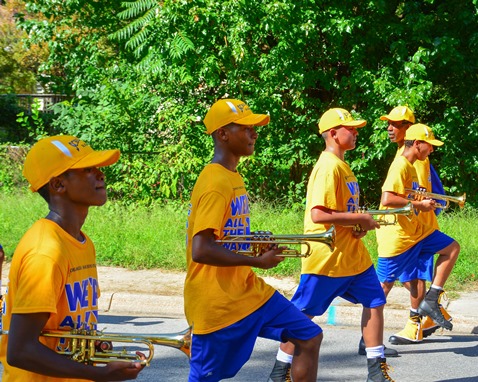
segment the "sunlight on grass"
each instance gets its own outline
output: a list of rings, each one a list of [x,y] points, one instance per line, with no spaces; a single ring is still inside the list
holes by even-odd
[[[147,207],[143,206],[127,206],[114,202],[108,202],[104,207],[92,207],[83,228],[96,244],[98,264],[119,266],[135,269],[144,269],[159,268],[168,270],[185,271],[186,267],[185,252],[185,243],[187,207],[178,203],[152,205]],[[456,239],[461,245],[461,254],[446,286],[448,291],[468,289],[477,283],[478,258],[474,255],[478,252],[478,240],[475,234],[478,211],[467,208],[443,213],[439,216],[439,223],[443,232]],[[0,213],[0,242],[4,247],[10,260],[16,245],[25,231],[39,218],[47,214],[46,204],[37,194],[21,193],[13,195],[0,193],[0,202],[2,206]],[[264,230],[279,234],[295,235],[302,234],[303,211],[261,203],[253,203],[251,207],[252,230]],[[279,277],[295,277],[298,281],[300,274],[301,258],[287,258],[275,268],[267,271],[257,270],[258,274]],[[377,256],[377,247],[374,232],[369,232],[363,240],[375,263]]]

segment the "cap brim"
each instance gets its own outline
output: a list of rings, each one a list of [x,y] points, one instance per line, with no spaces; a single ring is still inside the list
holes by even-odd
[[[111,165],[118,161],[120,154],[120,150],[113,150],[95,151],[84,157],[69,168],[76,169],[92,167],[103,167]]]
[[[445,143],[444,142],[434,139],[430,140],[428,140],[424,141],[432,145],[437,146],[441,146]]]
[[[380,117],[380,120],[385,121],[391,121],[395,122],[406,121],[412,124],[415,123],[404,117],[402,116],[392,117],[388,115],[386,115]]]
[[[368,123],[364,120],[355,120],[353,121],[345,122],[340,125],[341,126],[346,126],[359,128],[363,127]]]
[[[265,114],[252,114],[240,119],[232,122],[241,125],[263,126],[268,124],[270,120],[270,116]]]

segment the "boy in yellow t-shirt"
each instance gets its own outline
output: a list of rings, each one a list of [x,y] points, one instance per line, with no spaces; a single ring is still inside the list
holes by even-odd
[[[388,374],[383,343],[383,308],[386,302],[384,294],[376,274],[369,254],[361,239],[370,230],[380,227],[370,214],[358,213],[360,192],[357,180],[344,158],[346,152],[355,148],[358,133],[357,129],[367,125],[365,120],[354,120],[349,112],[341,108],[333,108],[323,114],[319,123],[319,132],[325,141],[326,147],[315,165],[308,182],[306,206],[304,218],[304,233],[311,234],[324,231],[333,224],[336,229],[335,249],[331,252],[326,246],[320,243],[311,243],[312,255],[303,259],[299,286],[291,301],[310,318],[324,314],[334,299],[339,296],[353,303],[363,305],[361,325],[367,354],[368,382],[382,382],[392,380]],[[294,343],[280,344],[277,359],[287,363],[294,352]],[[286,380],[282,378],[274,379],[275,369],[270,378],[273,382]]]
[[[310,320],[289,301],[255,274],[251,267],[266,269],[277,266],[285,258],[280,256],[284,248],[275,246],[256,257],[240,254],[239,251],[248,250],[249,245],[242,243],[217,243],[227,235],[237,236],[250,234],[249,202],[243,179],[237,170],[240,159],[253,154],[257,135],[254,127],[267,125],[270,117],[264,114],[254,114],[246,103],[233,99],[221,99],[212,105],[204,119],[207,134],[212,136],[214,143],[214,155],[212,161],[201,172],[192,192],[187,224],[187,272],[184,289],[184,301],[186,318],[193,329],[189,381],[205,381],[212,382],[234,377],[250,357],[257,337],[262,337],[280,341],[292,341],[300,350],[294,358],[292,373],[294,381],[316,381],[319,349],[322,337],[322,329]]]
[[[390,141],[397,143],[398,146],[395,158],[403,154],[404,148],[405,134],[408,128],[415,123],[415,117],[413,112],[408,106],[396,106],[389,114],[381,116],[380,119],[388,122],[387,130]],[[419,323],[414,320],[413,330],[402,331],[400,336],[391,336],[389,340],[392,344],[402,344],[417,343],[434,333],[440,326],[433,321],[429,316],[425,316]],[[433,178],[434,169],[430,162],[429,157],[424,160],[417,160],[412,164],[416,169],[419,187],[424,188],[427,192],[442,193],[443,187],[437,175]],[[412,280],[414,276],[405,273],[399,276],[399,281],[409,290],[420,290],[419,295],[424,295],[426,288],[426,281],[431,281],[434,270],[434,257],[430,257],[428,265],[427,280]],[[424,224],[430,226],[435,229],[439,229],[437,215],[440,211],[439,209],[434,211],[421,212],[418,217]],[[440,308],[445,318],[449,321],[453,320],[444,308],[440,303]],[[410,312],[410,317],[415,317],[417,313],[413,308]],[[410,322],[407,322],[407,326],[410,326]]]
[[[377,267],[377,273],[387,296],[395,281],[405,274],[409,280],[422,280],[433,279],[433,283],[425,297],[425,290],[418,288],[416,283],[410,283],[411,311],[411,316],[403,330],[391,337],[391,341],[397,344],[419,342],[422,338],[421,330],[415,330],[421,326],[421,316],[428,316],[441,327],[451,330],[453,325],[444,316],[438,301],[446,281],[457,259],[460,249],[458,243],[448,236],[433,227],[423,223],[419,216],[423,212],[434,211],[436,202],[432,199],[412,200],[415,213],[412,217],[398,216],[398,224],[383,227],[377,234],[378,250],[379,257]],[[410,202],[406,189],[416,189],[420,186],[414,162],[418,160],[424,161],[433,150],[433,146],[441,146],[443,142],[436,140],[432,131],[428,126],[421,124],[414,124],[408,128],[405,134],[405,147],[402,155],[396,157],[391,166],[382,189],[381,208],[393,208],[402,207]],[[434,276],[433,271],[433,255],[438,252]]]
[[[107,200],[104,173],[98,168],[116,163],[120,155],[119,150],[94,151],[89,145],[73,136],[53,136],[38,141],[28,153],[24,164],[23,173],[30,185],[31,190],[40,194],[48,204],[49,211],[46,217],[35,222],[21,239],[12,258],[6,294],[3,301],[0,352],[0,359],[4,367],[2,382],[23,382],[30,381],[41,382],[102,381],[135,379],[144,366],[137,362],[113,362],[101,367],[74,361],[56,351],[71,352],[70,343],[64,339],[43,337],[40,332],[49,330],[96,329],[98,317],[98,299],[100,295],[96,265],[95,249],[91,240],[81,229],[88,214],[89,206],[102,206]]]

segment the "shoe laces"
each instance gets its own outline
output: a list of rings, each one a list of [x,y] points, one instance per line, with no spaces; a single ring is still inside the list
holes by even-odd
[[[409,317],[409,320],[414,323],[421,324],[422,322],[422,317],[420,315],[416,315],[416,316]]]
[[[383,377],[388,381],[394,382],[394,381],[388,374],[389,371],[393,371],[394,369],[384,361],[383,360],[380,365]]]
[[[291,373],[291,368],[290,366],[287,370],[285,377],[285,380],[283,381],[288,382],[292,382]]]
[[[446,290],[441,290],[438,298],[438,304],[442,306],[441,301],[443,297],[444,302],[448,302],[448,297],[445,291]],[[448,305],[447,303],[446,305]]]

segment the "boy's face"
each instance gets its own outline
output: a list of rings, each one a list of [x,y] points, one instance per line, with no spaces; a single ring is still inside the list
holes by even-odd
[[[107,194],[105,184],[105,177],[102,171],[95,167],[88,167],[90,168],[76,169],[71,169],[60,175],[63,184],[66,189],[65,193],[70,201],[76,204],[87,206],[102,206],[107,200]]]
[[[248,126],[242,125],[232,124],[224,128],[228,134],[229,142],[229,148],[235,155],[240,156],[249,156],[253,154],[254,150],[255,143],[257,139],[258,135],[255,130],[255,126]]]
[[[414,141],[417,146],[417,153],[418,151],[417,159],[422,161],[426,159],[434,150],[434,149],[433,145],[423,141]]]
[[[400,121],[393,121],[389,120],[387,130],[390,141],[393,142],[400,143],[404,141],[406,131],[408,128],[412,123],[408,121],[404,120]]]
[[[340,126],[333,129],[331,129],[335,131],[334,136],[335,134],[335,139],[338,143],[341,148],[345,150],[351,150],[355,149],[358,132],[355,127],[345,126]]]

